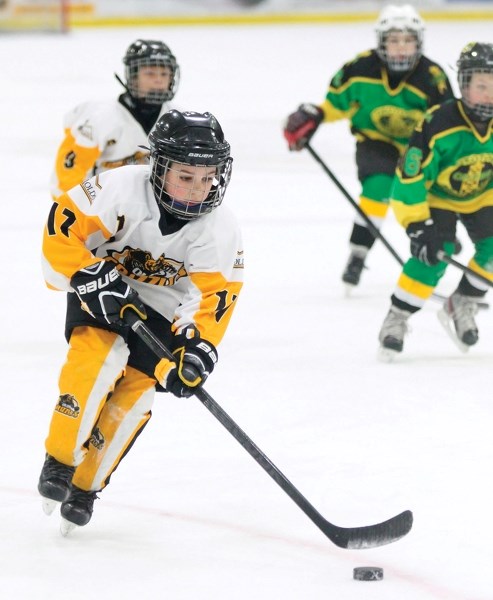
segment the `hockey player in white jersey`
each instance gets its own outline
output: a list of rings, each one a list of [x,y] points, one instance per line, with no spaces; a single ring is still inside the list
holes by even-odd
[[[127,166],[105,172],[82,183],[54,200],[44,232],[42,262],[48,287],[69,292],[66,335],[70,347],[59,380],[59,392],[46,441],[46,455],[38,485],[48,515],[61,501],[62,533],[90,521],[97,492],[101,491],[150,418],[156,387],[180,397],[188,397],[211,375],[218,358],[216,347],[225,333],[242,286],[243,256],[241,233],[235,217],[222,203],[231,173],[230,147],[216,118],[208,113],[169,111],[161,116],[149,137],[150,166]],[[125,311],[135,311],[160,340],[173,352],[177,362],[157,358],[124,322]]]
[[[51,180],[51,193],[54,198],[92,176],[109,169],[130,164],[146,164],[149,155],[139,147],[147,143],[147,136],[161,114],[173,108],[170,104],[178,88],[180,71],[176,58],[167,45],[160,41],[138,39],[129,46],[123,59],[125,67],[125,83],[117,76],[126,90],[116,100],[101,102],[90,101],[81,103],[71,110],[64,118],[64,128],[65,136],[57,152],[54,171]]]

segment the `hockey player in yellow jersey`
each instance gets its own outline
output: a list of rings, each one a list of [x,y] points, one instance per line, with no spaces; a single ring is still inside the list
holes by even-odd
[[[93,175],[109,169],[130,164],[145,164],[148,160],[147,153],[139,146],[147,144],[147,136],[161,114],[173,108],[170,104],[178,88],[180,71],[176,58],[167,45],[160,41],[138,39],[129,46],[123,59],[125,67],[125,82],[117,78],[127,90],[115,100],[98,102],[92,101],[80,103],[64,117],[64,128],[65,136],[57,151],[54,171],[51,180],[51,193],[54,198]]]
[[[179,397],[189,397],[210,375],[218,359],[216,348],[225,333],[242,286],[243,256],[241,233],[235,217],[222,202],[231,174],[230,147],[216,118],[208,113],[169,111],[161,116],[149,137],[150,165],[122,167],[94,176],[54,200],[44,232],[42,262],[48,287],[69,292],[66,333],[70,348],[59,378],[59,392],[46,441],[46,457],[37,487],[48,515],[61,502],[62,533],[90,522],[95,499],[150,418],[156,386]],[[124,322],[125,312],[134,310],[175,356],[177,361],[159,360]]]

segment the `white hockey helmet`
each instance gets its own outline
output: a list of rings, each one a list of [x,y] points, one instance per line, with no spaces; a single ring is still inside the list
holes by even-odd
[[[415,66],[422,54],[424,31],[424,22],[414,7],[409,4],[403,5],[387,5],[381,12],[378,18],[375,29],[377,34],[377,53],[380,58],[392,72],[406,72],[410,70]],[[410,55],[393,58],[388,55],[387,50],[387,38],[390,32],[401,32],[412,33],[416,38],[416,52]]]

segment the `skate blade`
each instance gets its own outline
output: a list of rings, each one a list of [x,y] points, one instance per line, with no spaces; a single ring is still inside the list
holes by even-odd
[[[462,353],[467,353],[470,347],[462,342],[457,336],[454,325],[452,320],[443,308],[436,314],[441,324],[447,333],[450,338]]]
[[[60,525],[60,532],[63,537],[66,537],[79,526],[67,520],[62,517]]]
[[[398,351],[381,346],[378,351],[377,357],[380,362],[388,363],[392,363],[396,360],[400,353]]]
[[[356,287],[355,285],[344,282],[344,296],[345,298],[349,298],[353,295],[352,294]]]
[[[49,516],[53,513],[55,509],[60,503],[54,500],[42,497],[42,508],[44,513],[48,516]]]

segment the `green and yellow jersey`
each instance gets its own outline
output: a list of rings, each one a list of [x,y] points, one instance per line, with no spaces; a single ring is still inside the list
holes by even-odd
[[[332,79],[325,100],[321,106],[324,112],[324,121],[333,121],[345,118],[349,119],[352,132],[358,141],[369,140],[383,141],[396,147],[402,155],[414,129],[422,120],[425,112],[432,106],[453,98],[453,93],[449,80],[440,66],[423,56],[411,72],[393,80],[374,50],[370,50],[359,55],[352,61],[345,64]]]
[[[430,217],[430,208],[444,209],[458,213],[471,214],[486,206],[493,206],[493,139],[492,135],[493,119],[484,126],[484,132],[480,132],[468,117],[460,100],[452,100],[439,107],[435,107],[426,113],[424,120],[411,137],[408,148],[399,163],[391,192],[391,204],[399,222],[405,227],[410,223],[425,220]]]

